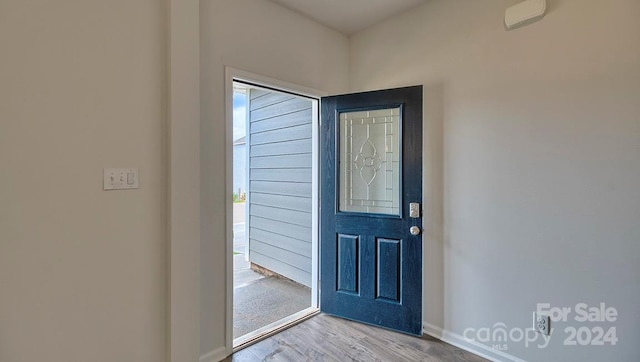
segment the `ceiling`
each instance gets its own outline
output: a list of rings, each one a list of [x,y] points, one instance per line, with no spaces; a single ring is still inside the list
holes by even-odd
[[[315,20],[346,35],[350,35],[366,28],[392,16],[408,10],[413,7],[424,3],[428,0],[272,0],[272,1]]]

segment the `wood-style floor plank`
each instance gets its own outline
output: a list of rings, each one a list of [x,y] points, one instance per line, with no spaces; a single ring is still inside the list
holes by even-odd
[[[420,338],[410,336],[384,329],[321,314],[244,349],[227,358],[224,362],[267,361],[379,361],[384,362],[388,361],[463,362],[478,362],[487,360],[436,339],[426,336]]]

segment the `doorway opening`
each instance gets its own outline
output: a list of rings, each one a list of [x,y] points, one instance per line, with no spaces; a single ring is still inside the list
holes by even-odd
[[[233,233],[231,245],[233,273],[232,310],[228,311],[232,321],[233,348],[241,347],[268,335],[281,328],[318,311],[318,107],[319,99],[266,85],[262,83],[237,77],[231,77],[233,97],[232,166],[232,215]]]

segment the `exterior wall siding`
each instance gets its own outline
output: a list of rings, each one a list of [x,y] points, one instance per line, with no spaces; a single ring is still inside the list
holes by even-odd
[[[249,93],[249,127],[247,131],[249,152],[249,260],[254,263],[304,285],[311,286],[312,190],[312,102],[306,99],[283,93],[252,89]]]

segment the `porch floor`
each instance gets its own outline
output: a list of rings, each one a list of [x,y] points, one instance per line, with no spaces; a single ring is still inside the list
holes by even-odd
[[[234,339],[268,325],[290,315],[310,307],[311,303],[311,289],[283,278],[273,277],[267,277],[250,269],[250,262],[246,260],[245,223],[234,223],[234,253],[233,260],[234,282],[233,335]]]

